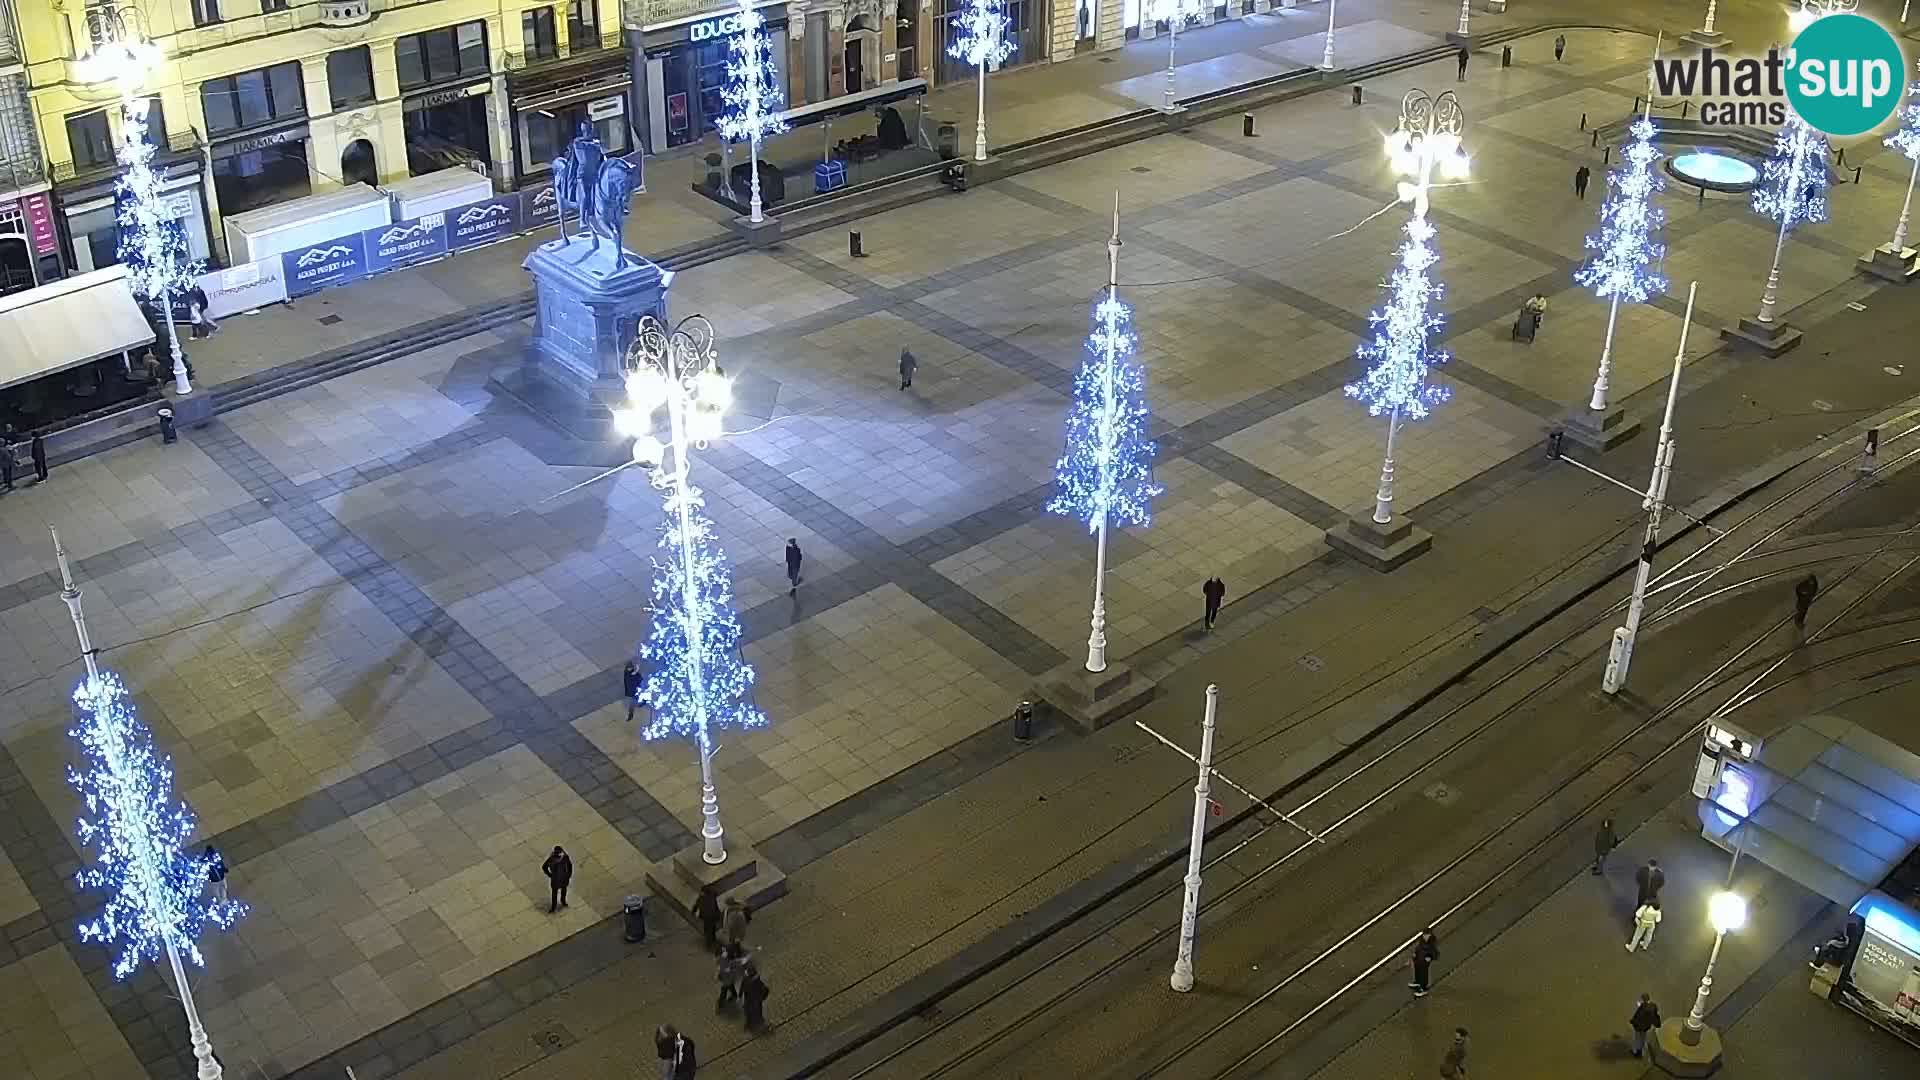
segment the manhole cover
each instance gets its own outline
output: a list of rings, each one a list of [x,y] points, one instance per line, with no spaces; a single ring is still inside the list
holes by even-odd
[[[1152,172],[1151,168],[1144,166],[1134,166],[1130,171],[1140,174],[1144,174]]]
[[[1450,806],[1458,799],[1458,792],[1442,782],[1436,782],[1423,789],[1422,795],[1442,806]]]
[[[1306,654],[1299,658],[1298,665],[1311,672],[1321,672],[1325,666],[1324,661],[1315,654]]]
[[[533,1037],[534,1045],[544,1053],[553,1053],[572,1045],[575,1041],[574,1035],[563,1025],[555,1024],[537,1032]]]
[[[322,325],[334,325],[342,322],[342,316],[338,314],[330,314],[318,318],[317,322]]]

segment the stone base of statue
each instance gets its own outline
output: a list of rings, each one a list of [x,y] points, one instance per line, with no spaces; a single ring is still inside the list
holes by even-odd
[[[1920,253],[1911,247],[1896,251],[1890,244],[1882,244],[1857,261],[1858,270],[1897,284],[1904,284],[1915,279],[1920,273]]]
[[[1735,326],[1723,328],[1721,332],[1722,339],[1760,352],[1769,357],[1777,357],[1795,349],[1802,343],[1803,333],[1781,319],[1763,323],[1756,319],[1741,318]]]
[[[649,315],[665,320],[667,288],[673,276],[647,260],[627,252],[616,266],[616,245],[602,237],[596,250],[590,237],[575,236],[542,244],[527,257],[523,267],[534,277],[536,298],[535,328],[521,365],[496,377],[488,386],[518,400],[542,418],[581,438],[600,438],[610,420],[611,408],[625,400],[623,361],[642,317]]]

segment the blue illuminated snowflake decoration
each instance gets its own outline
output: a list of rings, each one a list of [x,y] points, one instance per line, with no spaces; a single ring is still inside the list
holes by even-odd
[[[1828,204],[1825,195],[1828,185],[1828,143],[1825,136],[1811,127],[1790,109],[1787,122],[1777,134],[1774,149],[1763,165],[1761,184],[1752,191],[1753,210],[1791,230],[1797,224],[1825,222],[1828,215]]]
[[[770,38],[763,32],[765,18],[750,6],[750,0],[744,0],[734,17],[740,29],[728,39],[727,81],[722,91],[724,109],[716,124],[721,136],[730,142],[749,140],[754,142],[786,132],[789,127],[780,115],[784,101],[783,91],[778,85]]]
[[[1884,140],[1884,145],[1895,150],[1902,156],[1910,160],[1920,160],[1920,79],[1909,86],[1907,103],[1900,112],[1900,128]]]
[[[72,698],[82,714],[69,734],[78,741],[86,759],[84,768],[69,766],[68,781],[83,797],[84,808],[76,827],[81,844],[94,849],[95,861],[78,872],[77,880],[83,888],[106,890],[110,894],[100,914],[78,927],[81,940],[119,947],[111,969],[120,980],[165,955],[169,943],[194,966],[205,966],[197,943],[208,923],[225,930],[248,912],[248,906],[236,900],[213,901],[208,894],[208,865],[186,848],[197,827],[191,808],[174,798],[171,759],[156,751],[150,731],[138,720],[127,690],[117,675],[103,672],[97,680],[82,683]]]
[[[1050,512],[1080,518],[1093,533],[1103,524],[1143,526],[1150,524],[1149,501],[1165,490],[1153,480],[1152,462],[1158,448],[1148,437],[1144,368],[1131,360],[1137,346],[1130,309],[1111,287],[1094,306],[1091,332],[1085,343],[1087,354],[1075,378],[1074,400],[1068,416],[1064,451],[1056,465],[1056,493],[1046,506]]]
[[[1428,344],[1444,323],[1441,315],[1431,309],[1441,298],[1442,288],[1428,273],[1438,257],[1431,243],[1436,231],[1424,216],[1415,216],[1405,226],[1406,239],[1399,250],[1399,264],[1388,281],[1389,297],[1386,307],[1369,315],[1374,335],[1359,351],[1359,357],[1369,365],[1362,379],[1343,388],[1347,396],[1365,403],[1371,416],[1396,413],[1403,419],[1421,419],[1451,396],[1448,388],[1426,382],[1429,367],[1446,363],[1447,353]]]
[[[995,71],[1016,49],[1007,39],[1010,21],[1006,13],[1004,0],[971,0],[954,20],[958,35],[947,51],[948,55],[984,71]]]
[[[641,651],[649,666],[638,700],[650,708],[650,718],[642,730],[643,738],[653,740],[676,735],[705,742],[714,730],[729,727],[751,729],[767,726],[769,718],[750,700],[755,674],[740,654],[741,629],[736,613],[730,565],[715,538],[713,524],[702,512],[703,500],[698,489],[681,483],[665,499],[667,515],[658,545],[662,554],[653,561],[651,629]]]
[[[1594,290],[1598,296],[1637,304],[1664,293],[1668,283],[1657,267],[1666,252],[1653,236],[1665,219],[1662,211],[1652,204],[1652,195],[1665,187],[1655,167],[1662,156],[1654,146],[1655,126],[1644,116],[1631,126],[1631,141],[1624,147],[1622,164],[1609,177],[1609,193],[1601,210],[1601,231],[1586,238],[1586,247],[1595,253],[1593,260],[1574,274],[1576,282]]]

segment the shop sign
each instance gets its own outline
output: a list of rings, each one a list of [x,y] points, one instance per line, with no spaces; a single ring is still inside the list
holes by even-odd
[[[410,98],[407,103],[411,109],[429,108],[451,104],[470,96],[476,96],[485,90],[487,84],[477,83],[468,86],[431,93]]]
[[[289,296],[300,296],[323,288],[355,280],[366,275],[366,257],[361,234],[353,234],[281,254],[286,291]]]
[[[289,129],[223,143],[219,148],[223,152],[221,156],[230,156],[257,151],[292,141],[304,141],[307,136],[307,131],[304,125],[297,128]]]
[[[416,218],[394,222],[389,225],[361,232],[360,239],[366,254],[365,273],[377,273],[443,256],[449,252],[445,215],[440,212]]]
[[[470,204],[448,212],[451,219],[448,233],[450,249],[456,252],[487,244],[517,233],[520,227],[521,201],[517,194]]]
[[[21,198],[20,203],[36,255],[54,254],[58,248],[57,234],[54,222],[50,196],[43,192]]]
[[[287,299],[286,284],[281,261],[277,256],[202,275],[197,282],[208,298],[208,314],[216,319],[237,313],[255,310]]]
[[[690,24],[690,40],[695,43],[727,37],[739,33],[741,29],[741,16],[736,13],[716,18],[704,20]]]
[[[550,184],[540,188],[525,190],[520,193],[522,199],[520,228],[527,231],[559,221],[559,206],[555,188]]]
[[[624,96],[616,95],[590,101],[587,106],[587,112],[589,119],[596,122],[601,120],[624,115]]]

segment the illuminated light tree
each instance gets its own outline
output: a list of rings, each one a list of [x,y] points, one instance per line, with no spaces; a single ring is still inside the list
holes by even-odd
[[[1913,251],[1907,247],[1911,206],[1916,180],[1920,180],[1920,79],[1909,86],[1907,104],[1901,109],[1899,129],[1884,140],[1884,145],[1912,161],[1909,183],[1892,239],[1886,250],[1907,262],[1915,257]]]
[[[1798,224],[1823,222],[1827,219],[1828,143],[1825,136],[1811,127],[1789,107],[1787,123],[1778,131],[1773,151],[1763,165],[1761,182],[1752,193],[1752,209],[1779,224],[1776,247],[1756,321],[1772,329],[1777,304],[1781,259],[1788,233]]]
[[[949,56],[976,67],[978,90],[975,156],[977,163],[988,159],[985,111],[985,75],[997,69],[1014,53],[1016,47],[1006,39],[1010,25],[1003,0],[970,0],[954,21],[959,35],[947,51]]]
[[[1654,237],[1664,220],[1664,213],[1652,203],[1652,196],[1665,187],[1655,167],[1663,156],[1654,146],[1655,127],[1646,113],[1630,127],[1631,138],[1622,151],[1622,164],[1609,176],[1609,193],[1602,207],[1600,232],[1586,238],[1586,246],[1595,256],[1575,274],[1575,280],[1611,303],[1597,375],[1588,408],[1597,413],[1608,409],[1612,346],[1621,303],[1639,304],[1664,293],[1668,283],[1658,268],[1666,251]]]
[[[1116,195],[1114,231],[1109,243],[1109,285],[1094,306],[1085,357],[1075,378],[1073,403],[1068,416],[1064,450],[1056,465],[1056,493],[1046,507],[1051,512],[1080,519],[1096,537],[1096,578],[1086,670],[1101,673],[1106,667],[1106,622],[1104,589],[1107,537],[1110,524],[1145,526],[1150,524],[1150,500],[1165,490],[1154,481],[1152,464],[1157,448],[1148,437],[1144,368],[1132,359],[1138,342],[1132,328],[1132,310],[1117,295],[1118,208]]]
[[[776,80],[777,71],[772,55],[771,40],[764,34],[764,17],[753,8],[751,0],[741,0],[736,16],[740,29],[728,39],[727,81],[722,91],[724,110],[717,124],[721,136],[730,142],[747,141],[750,147],[750,221],[757,224],[764,220],[758,164],[761,141],[790,130],[781,115],[785,95]]]
[[[757,729],[770,722],[750,698],[755,675],[740,653],[741,636],[729,563],[704,512],[701,492],[689,482],[690,451],[720,437],[722,417],[731,397],[730,383],[718,368],[712,325],[696,314],[669,330],[649,316],[642,321],[632,352],[627,388],[631,407],[615,416],[623,432],[634,436],[633,461],[653,467],[652,484],[663,492],[666,515],[657,545],[663,556],[654,560],[650,631],[641,651],[649,666],[638,698],[651,710],[641,735],[649,741],[670,737],[690,738],[699,749],[702,778],[702,859],[711,865],[727,859],[712,772],[715,733],[722,729]],[[666,407],[671,442],[664,444],[650,434],[654,412]]]
[[[65,552],[55,530],[53,538],[64,587],[62,593],[78,635],[87,675],[72,697],[80,715],[69,733],[78,743],[85,759],[84,767],[69,766],[68,780],[84,800],[76,831],[82,845],[93,850],[94,860],[75,875],[82,888],[103,890],[109,895],[98,915],[78,925],[79,939],[116,949],[111,969],[117,979],[127,979],[147,963],[167,959],[186,1016],[199,1080],[221,1080],[222,1071],[198,1015],[184,965],[205,966],[198,942],[209,925],[228,930],[249,911],[242,902],[207,895],[208,865],[187,848],[197,826],[191,808],[174,797],[172,762],[155,748],[150,730],[139,720],[127,689],[117,675],[99,670]]]
[[[1369,366],[1361,380],[1344,386],[1346,395],[1365,404],[1371,416],[1389,416],[1387,443],[1372,520],[1383,527],[1392,521],[1395,440],[1402,421],[1422,419],[1451,396],[1447,388],[1426,382],[1429,368],[1447,362],[1448,354],[1431,343],[1444,321],[1435,309],[1443,289],[1430,273],[1438,257],[1432,243],[1436,231],[1427,219],[1430,187],[1436,168],[1452,179],[1465,177],[1467,164],[1458,139],[1465,117],[1451,91],[1434,98],[1416,89],[1403,98],[1399,128],[1386,140],[1393,171],[1409,178],[1398,183],[1399,198],[1414,208],[1398,253],[1398,262],[1387,283],[1389,297],[1384,309],[1371,313],[1372,338],[1358,353]]]

